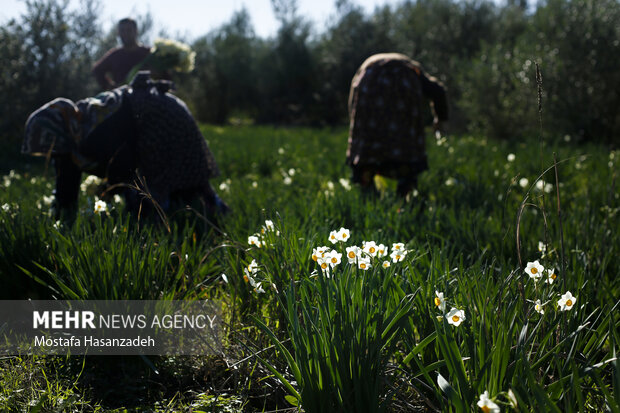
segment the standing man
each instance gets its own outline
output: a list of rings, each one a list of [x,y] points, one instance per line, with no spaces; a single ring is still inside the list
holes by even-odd
[[[93,67],[92,72],[101,88],[107,90],[114,88],[126,83],[126,77],[134,67],[143,61],[150,54],[150,48],[137,43],[137,39],[138,33],[136,20],[125,18],[118,22],[118,34],[122,43],[122,47],[113,48],[106,53]]]

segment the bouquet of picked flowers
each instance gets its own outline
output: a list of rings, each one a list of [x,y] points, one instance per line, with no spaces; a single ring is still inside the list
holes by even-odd
[[[129,84],[138,71],[143,70],[150,70],[154,78],[169,78],[173,72],[181,73],[188,73],[194,69],[195,53],[191,49],[189,45],[170,39],[157,38],[155,41],[149,55],[139,64],[131,70],[127,78]]]
[[[151,50],[151,54],[148,59],[152,60],[148,63],[159,70],[171,70],[177,72],[191,72],[194,68],[195,54],[188,45],[171,39],[165,39],[159,38],[155,40],[154,45]]]

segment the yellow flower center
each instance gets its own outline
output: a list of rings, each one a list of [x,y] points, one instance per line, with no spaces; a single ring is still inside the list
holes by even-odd
[[[375,248],[374,247],[370,247],[369,250],[370,253],[374,253],[375,252]]]
[[[573,303],[570,299],[566,301],[566,305],[567,307],[571,307],[573,304]]]
[[[435,297],[434,302],[436,306],[439,306],[441,303],[441,301],[439,297]]]
[[[243,277],[245,282],[247,283],[248,281],[249,283],[249,279],[247,275],[243,275],[245,276]]]
[[[481,408],[484,413],[489,413],[491,411],[489,407],[485,405],[481,407]]]
[[[312,255],[312,259],[315,261],[319,260],[318,259],[317,255]]]
[[[399,260],[401,259],[401,256],[400,255],[396,255],[396,259]]]
[[[332,257],[331,260],[331,262],[335,264],[337,263],[337,259],[336,257]]]
[[[555,273],[551,275],[550,278],[554,280],[558,277],[557,276]]]
[[[335,239],[336,238],[335,235],[331,235],[330,239]]]
[[[325,262],[321,264],[321,268],[324,269],[328,268],[327,267],[327,262],[326,264]]]
[[[459,321],[460,319],[460,317],[458,315],[454,315],[452,318],[453,322],[455,322],[455,323]]]
[[[379,254],[383,255],[384,254],[384,250],[379,250]]]
[[[348,253],[348,257],[351,258],[355,258],[356,255],[355,254],[353,251],[351,251]]]
[[[533,267],[531,270],[532,275],[533,274],[537,274],[538,272],[537,268]]]
[[[365,263],[361,263],[360,266],[361,269],[365,269],[366,268],[366,264]]]
[[[343,233],[342,236],[343,239],[346,239],[347,238],[347,234],[345,233]]]

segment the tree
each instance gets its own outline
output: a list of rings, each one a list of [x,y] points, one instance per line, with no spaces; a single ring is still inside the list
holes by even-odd
[[[90,73],[99,27],[97,19],[99,3],[95,1],[82,3],[81,8],[75,11],[68,10],[68,1],[50,0],[48,1],[26,1],[26,13],[19,19],[14,19],[0,29],[0,55],[7,64],[0,65],[0,92],[3,96],[0,106],[0,110],[3,114],[0,127],[3,134],[18,136],[29,113],[54,98],[61,96],[73,99],[79,99],[88,95],[94,88],[94,83]]]

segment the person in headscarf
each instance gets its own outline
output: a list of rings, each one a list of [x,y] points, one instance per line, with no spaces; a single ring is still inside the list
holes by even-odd
[[[371,56],[360,66],[352,80],[349,98],[350,129],[346,157],[346,162],[352,169],[352,181],[359,184],[366,190],[373,188],[375,174],[398,180],[397,193],[404,197],[416,187],[418,175],[428,168],[425,142],[422,104],[425,97],[430,100],[434,118],[434,126],[436,130],[442,130],[443,124],[448,118],[448,109],[445,88],[437,79],[424,73],[419,63],[402,54],[396,53],[385,53]]]
[[[228,207],[217,195],[210,184],[210,179],[220,175],[215,160],[185,103],[167,91],[172,86],[170,81],[151,81],[148,72],[139,72],[131,84],[76,102],[62,98],[54,99],[31,114],[26,123],[22,152],[30,155],[49,156],[53,159],[56,172],[55,207],[59,216],[64,210],[73,216],[76,211],[82,171],[105,178],[109,186],[117,186],[123,190],[129,211],[137,212],[141,208],[145,195],[164,210],[169,210],[172,201],[188,199],[195,196],[202,198],[209,212],[228,212]]]

